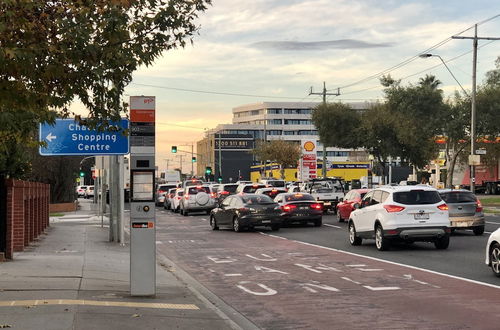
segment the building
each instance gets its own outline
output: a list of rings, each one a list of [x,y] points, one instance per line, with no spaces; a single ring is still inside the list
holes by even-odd
[[[229,164],[236,165],[230,159],[237,158],[241,160],[236,164],[241,174],[236,176],[250,179],[250,167],[259,163],[251,153],[257,140],[267,140],[280,139],[298,143],[304,139],[314,139],[318,141],[318,148],[322,150],[317,131],[311,121],[312,109],[320,103],[310,102],[262,102],[232,108],[233,118],[231,124],[220,124],[215,128],[208,131],[205,138],[197,143],[197,153],[201,155],[201,160],[197,165],[198,173],[204,173],[207,166],[211,167],[218,178],[219,169],[218,160],[220,155],[222,159],[221,167],[223,180],[235,179],[234,170]],[[326,148],[327,162],[368,161],[368,154],[362,150],[353,150],[338,148]],[[238,141],[238,137],[253,140],[251,148],[231,148]],[[368,108],[370,104],[365,102],[348,103],[352,108],[361,111]],[[222,148],[218,148],[219,133],[222,137],[223,143]],[[318,158],[323,158],[323,151],[318,151]]]

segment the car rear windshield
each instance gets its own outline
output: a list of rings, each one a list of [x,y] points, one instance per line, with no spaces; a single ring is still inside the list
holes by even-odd
[[[158,190],[164,191],[168,191],[166,190],[177,187],[174,185],[160,185],[158,188]]]
[[[394,201],[401,204],[411,205],[430,204],[434,204],[439,202],[442,200],[437,191],[419,190],[410,190],[412,191],[398,192],[394,193],[393,198]]]
[[[272,180],[267,182],[268,185],[274,187],[285,187],[285,183],[286,182],[277,180],[275,181]]]
[[[292,195],[286,195],[285,197],[285,201],[289,202],[290,201],[315,201],[314,197],[308,194],[307,195],[301,194],[294,194]]]
[[[235,193],[238,186],[238,185],[234,184],[236,185],[225,185],[223,188],[225,189],[223,190],[231,193]]]
[[[266,187],[263,185],[253,185],[251,186],[247,186],[243,188],[243,192],[246,193],[254,193],[257,189]]]
[[[441,198],[447,203],[459,203],[476,202],[476,198],[474,194],[470,192],[465,192],[459,191],[461,192],[450,192],[440,193]]]
[[[252,196],[242,196],[242,199],[243,203],[248,204],[265,204],[274,203],[274,201],[269,197],[265,195],[256,195]]]
[[[188,191],[188,194],[192,195],[197,193],[200,192],[210,193],[210,188],[208,187],[190,187]]]

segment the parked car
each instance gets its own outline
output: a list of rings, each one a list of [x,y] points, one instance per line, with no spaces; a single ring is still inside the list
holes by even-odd
[[[285,193],[288,191],[284,188],[280,188],[270,187],[268,188],[260,188],[255,191],[255,194],[263,194],[268,196],[272,198],[273,200],[278,194]]]
[[[227,197],[236,193],[236,190],[238,186],[238,184],[234,183],[229,183],[225,184],[222,184],[219,186],[217,191],[216,194],[219,202],[222,202],[223,199]]]
[[[354,209],[353,204],[360,203],[362,199],[370,189],[353,189],[348,192],[342,200],[341,198],[337,206],[337,218],[339,222],[343,222],[344,220],[349,219],[351,213]]]
[[[173,211],[176,213],[179,213],[180,211],[180,203],[183,197],[184,191],[182,188],[177,188],[177,189],[174,196],[172,200],[171,209]]]
[[[241,184],[237,186],[236,193],[239,194],[251,194],[255,193],[256,190],[262,188],[266,188],[266,187],[264,184],[254,183],[251,184]]]
[[[472,229],[475,235],[481,235],[484,233],[485,225],[485,219],[481,203],[475,195],[470,191],[461,189],[457,190],[447,189],[439,190],[440,197],[445,201],[449,208],[449,214],[452,231],[458,229]]]
[[[489,237],[486,247],[486,265],[490,266],[495,276],[500,277],[500,228],[491,233]]]
[[[155,203],[158,207],[159,206],[163,205],[165,200],[165,196],[168,192],[169,189],[176,188],[176,184],[161,184],[159,185],[158,185],[155,196]]]
[[[250,229],[259,226],[265,226],[270,227],[274,232],[280,229],[283,219],[281,215],[281,210],[278,204],[274,202],[271,198],[265,195],[247,194],[240,195],[236,194],[228,197],[216,208],[211,211],[210,218],[210,225],[213,230],[217,230],[221,227],[228,227],[233,229],[234,231],[239,232],[246,228]]]
[[[274,201],[278,203],[282,211],[283,221],[286,224],[295,222],[299,222],[305,224],[309,222],[313,222],[315,226],[321,226],[322,224],[323,204],[316,201],[314,197],[307,193],[281,193],[275,197]]]
[[[85,191],[87,187],[88,186],[77,186],[76,191],[78,197],[84,197],[85,195]]]
[[[351,213],[348,223],[350,245],[360,245],[363,239],[375,239],[376,248],[381,251],[389,249],[392,242],[398,240],[409,242],[421,241],[434,242],[436,249],[446,249],[449,245],[451,231],[447,205],[441,198],[437,190],[428,186],[385,186],[373,190],[367,193],[359,204],[354,204],[355,210]]]
[[[210,215],[210,211],[216,207],[215,194],[213,193],[208,185],[200,185],[198,186],[189,186],[184,189],[184,193],[183,197],[180,202],[180,213],[185,216],[194,211],[197,212],[203,211]]]
[[[171,208],[173,204],[173,199],[175,195],[177,188],[172,188],[168,190],[169,191],[165,194],[164,203],[163,205],[165,210],[166,208],[167,210],[171,209]]]
[[[87,186],[84,194],[84,198],[87,199],[91,198],[92,197],[93,199],[94,195],[94,186]]]

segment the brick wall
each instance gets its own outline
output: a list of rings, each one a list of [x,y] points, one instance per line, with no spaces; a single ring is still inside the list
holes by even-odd
[[[29,245],[35,239],[49,226],[50,185],[41,183],[9,179],[6,180],[7,194],[7,217],[6,248],[5,257],[12,260],[13,252],[23,251],[24,247]]]

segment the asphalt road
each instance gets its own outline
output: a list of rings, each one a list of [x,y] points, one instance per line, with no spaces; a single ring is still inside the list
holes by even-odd
[[[362,246],[353,247],[348,244],[346,224],[337,222],[333,215],[325,216],[323,227],[297,226],[283,228],[277,232],[267,230],[238,233],[227,230],[211,231],[206,214],[195,214],[185,217],[157,208],[157,241],[158,253],[163,254],[205,287],[257,326],[264,329],[363,329],[368,328],[407,329],[455,329],[459,328],[496,329],[500,321],[500,307],[497,303],[500,282],[484,264],[484,249],[488,235],[476,237],[470,232],[454,234],[448,250],[437,250],[431,243],[416,243],[410,246],[398,245],[385,252],[376,251],[373,241],[366,240]],[[488,217],[488,232],[500,227],[500,217]],[[483,285],[448,276],[444,276],[420,269],[429,270],[491,284]],[[404,267],[398,264],[411,265],[418,268]],[[388,260],[397,264],[383,262],[377,259]]]

